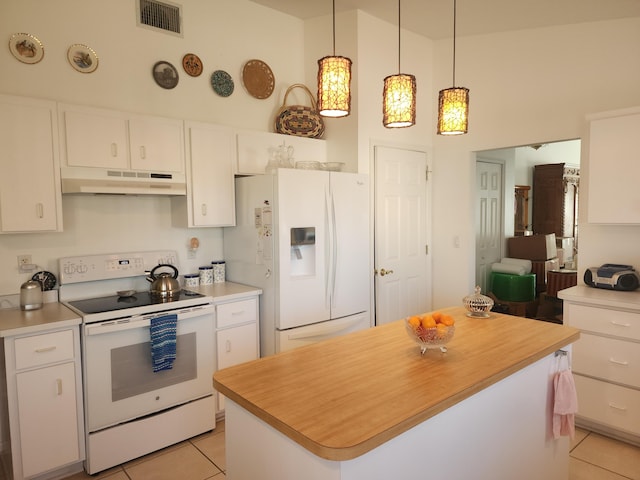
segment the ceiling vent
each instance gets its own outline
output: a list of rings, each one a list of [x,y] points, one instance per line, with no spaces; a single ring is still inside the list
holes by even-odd
[[[176,4],[154,0],[136,0],[137,10],[137,24],[144,27],[182,37],[182,7]]]

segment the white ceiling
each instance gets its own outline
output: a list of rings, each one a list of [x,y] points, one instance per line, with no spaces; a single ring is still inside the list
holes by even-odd
[[[457,0],[457,36],[475,35],[515,30],[616,19],[640,16],[640,0]],[[453,36],[453,0],[401,0],[401,26],[409,30],[435,40]],[[332,14],[332,0],[250,0],[256,3],[281,11],[302,19]],[[335,0],[336,12],[357,9],[396,25],[398,18],[398,0]]]

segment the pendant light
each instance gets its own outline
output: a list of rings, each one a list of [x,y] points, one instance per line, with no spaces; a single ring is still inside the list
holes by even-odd
[[[414,75],[400,73],[401,39],[401,27],[400,23],[401,19],[400,0],[398,0],[398,75],[387,76],[384,80],[383,99],[383,125],[388,128],[410,127],[415,124],[416,108],[416,80]]]
[[[455,67],[456,37],[456,0],[454,0],[454,19],[453,42],[453,86],[448,89],[440,90],[439,95],[438,120],[437,125],[437,133],[441,135],[450,135],[467,134],[468,128],[469,89],[455,86]]]
[[[335,0],[333,0],[333,56],[328,56],[324,57],[318,61],[318,96],[317,107],[320,115],[327,117],[342,117],[350,114],[351,95],[350,91],[351,73],[351,68],[352,62],[349,58],[335,55]]]

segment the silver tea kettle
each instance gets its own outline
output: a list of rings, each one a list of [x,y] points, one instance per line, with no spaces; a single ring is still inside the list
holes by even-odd
[[[179,296],[181,289],[178,279],[178,269],[174,266],[170,264],[159,264],[150,271],[147,280],[151,282],[150,293],[153,296],[160,297],[164,299],[167,299]],[[167,272],[155,273],[157,269],[167,267],[173,270],[173,274]]]

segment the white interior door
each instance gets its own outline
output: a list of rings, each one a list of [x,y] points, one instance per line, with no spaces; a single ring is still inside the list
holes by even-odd
[[[430,215],[428,210],[429,186],[427,180],[428,165],[426,152],[396,148],[375,146],[375,267],[376,325],[400,319],[410,314],[430,311],[432,302],[431,271],[431,263],[428,251],[428,238]]]
[[[491,264],[500,261],[502,256],[503,218],[502,206],[503,202],[503,164],[479,161],[476,164],[476,188],[477,194],[476,209],[476,285],[480,286],[483,294],[489,292],[489,277],[491,270]]]

